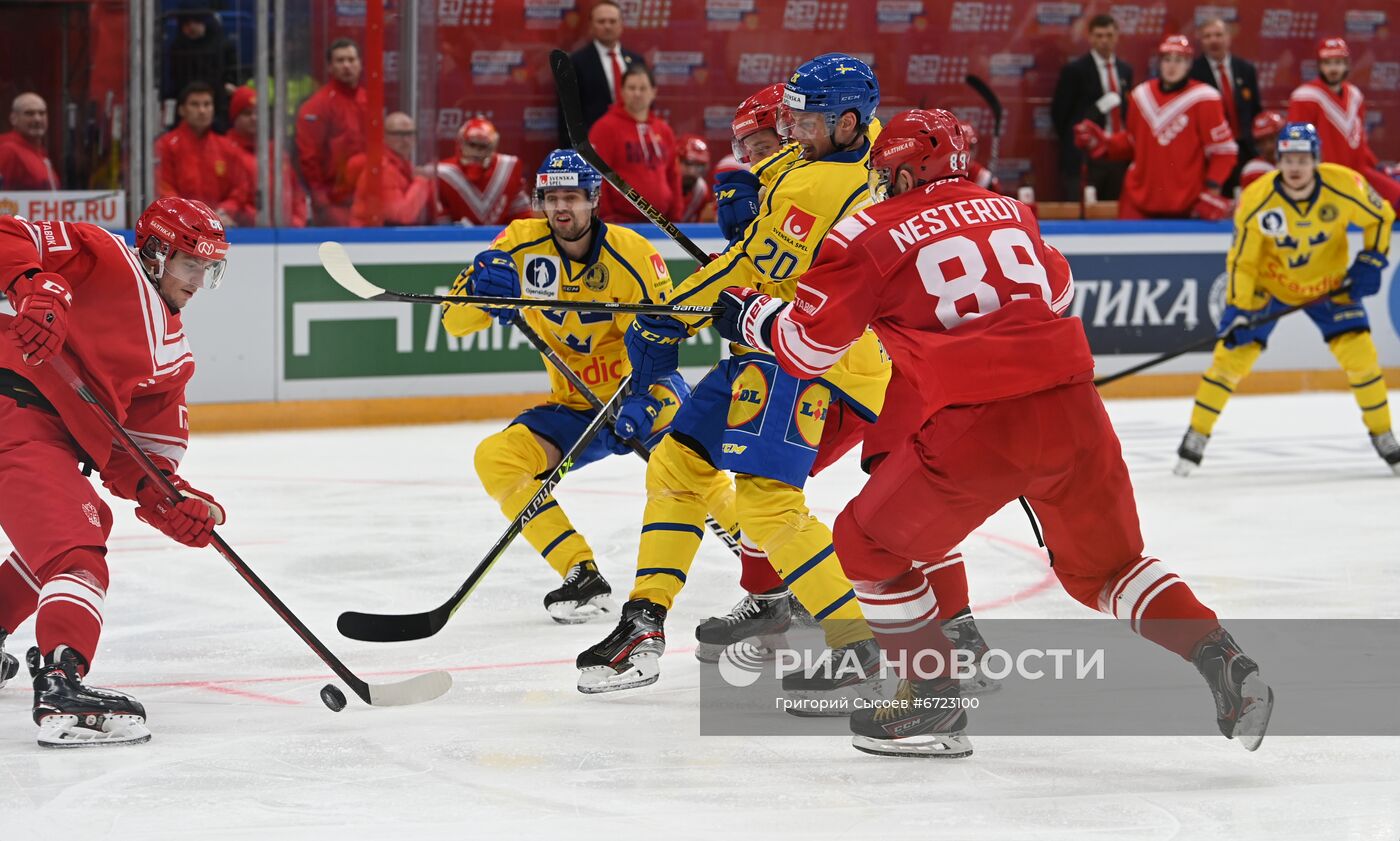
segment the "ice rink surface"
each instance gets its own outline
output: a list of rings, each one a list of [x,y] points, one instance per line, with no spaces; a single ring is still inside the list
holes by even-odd
[[[64,752],[37,748],[26,679],[0,690],[0,825],[6,838],[258,839],[735,838],[1140,839],[1400,838],[1400,739],[1270,737],[1255,755],[1220,737],[1160,738],[977,737],[973,758],[954,761],[885,760],[855,752],[839,719],[828,737],[700,737],[692,627],[738,599],[737,562],[709,537],[667,626],[670,643],[658,685],[628,693],[588,697],[575,691],[574,655],[606,634],[612,624],[554,625],[539,603],[559,579],[523,541],[517,542],[445,630],[426,641],[388,646],[344,640],[333,625],[341,610],[412,611],[434,607],[456,588],[505,524],[471,472],[473,446],[499,422],[433,426],[196,437],[182,474],[215,494],[231,513],[224,537],[344,661],[369,680],[385,681],[430,668],[449,668],[457,684],[445,698],[416,708],[372,709],[355,700],[335,715],[316,696],[331,674],[213,551],[180,548],[130,516],[130,504],[117,501],[105,633],[91,682],[131,692],[146,704],[154,740],[145,746]],[[1399,483],[1373,453],[1348,394],[1235,398],[1223,417],[1201,470],[1185,481],[1170,475],[1190,400],[1119,401],[1110,406],[1132,470],[1150,551],[1183,575],[1222,617],[1396,617]],[[965,544],[974,605],[982,617],[1083,617],[1087,612],[1055,586],[1018,509],[994,517]],[[629,587],[643,499],[641,462],[619,456],[569,476],[557,495],[596,550],[616,593]],[[815,512],[829,522],[863,478],[850,457],[808,485]],[[12,651],[32,644],[32,621],[12,637]],[[1214,716],[1208,691],[1201,683],[1200,716]]]

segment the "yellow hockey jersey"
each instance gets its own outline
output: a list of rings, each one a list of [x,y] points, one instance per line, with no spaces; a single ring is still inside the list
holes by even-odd
[[[746,286],[791,302],[801,275],[811,266],[829,229],[845,217],[870,205],[867,162],[870,145],[879,135],[881,124],[875,119],[867,134],[868,142],[860,149],[838,153],[817,161],[802,160],[799,146],[789,145],[753,166],[761,185],[760,211],[739,242],[679,284],[672,295],[673,304],[711,305],[726,286]],[[823,379],[856,408],[872,419],[881,410],[891,365],[873,332],[868,332]],[[752,352],[734,345],[734,353]]]
[[[664,303],[670,294],[671,280],[664,260],[643,236],[626,228],[598,223],[591,251],[582,263],[568,259],[558,248],[545,219],[524,219],[511,222],[489,246],[511,254],[520,273],[523,298],[641,303]],[[589,313],[532,308],[522,310],[525,321],[605,402],[616,392],[620,380],[632,372],[622,337],[635,316],[627,314]],[[478,306],[445,304],[442,313],[443,326],[453,336],[464,336],[489,327],[493,318]],[[552,388],[548,401],[581,410],[591,406],[553,366],[546,364]],[[453,282],[452,294],[465,294],[473,267],[467,266]]]
[[[1387,253],[1395,212],[1355,171],[1341,165],[1324,163],[1318,166],[1316,189],[1310,198],[1296,203],[1284,195],[1278,171],[1260,177],[1241,194],[1235,217],[1235,235],[1226,261],[1229,278],[1227,303],[1247,310],[1266,306],[1271,295],[1289,306],[1304,303],[1340,286],[1351,263],[1346,233],[1350,223],[1362,229],[1364,248]]]

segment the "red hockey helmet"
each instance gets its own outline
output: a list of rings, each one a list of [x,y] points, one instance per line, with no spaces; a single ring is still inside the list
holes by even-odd
[[[677,157],[680,162],[688,164],[698,164],[708,167],[711,161],[711,157],[708,143],[698,135],[688,134],[679,138],[677,146]]]
[[[1252,137],[1256,139],[1264,139],[1279,134],[1285,123],[1284,117],[1276,111],[1263,111],[1252,120]]]
[[[916,109],[898,114],[890,120],[871,148],[869,163],[873,178],[872,191],[877,200],[887,196],[889,187],[900,167],[908,167],[917,180],[925,182],[958,176],[967,177],[970,146],[956,117],[943,109]]]
[[[776,132],[777,111],[782,102],[785,88],[784,84],[778,83],[767,87],[754,94],[742,102],[736,110],[731,126],[735,158],[744,163],[751,163],[748,153],[743,144],[743,140],[756,132],[766,129]]]
[[[1334,58],[1344,58],[1349,59],[1349,49],[1346,41],[1339,37],[1328,37],[1319,42],[1317,49],[1317,57],[1318,61]]]
[[[458,132],[458,142],[464,142],[468,141],[486,145],[494,149],[499,141],[499,133],[493,123],[481,116],[476,116],[463,123]]]
[[[138,219],[135,228],[137,250],[142,259],[155,263],[154,279],[159,280],[164,273],[167,259],[177,250],[205,263],[201,286],[207,289],[216,289],[223,277],[229,245],[223,224],[217,215],[203,202],[175,197],[166,197],[152,202]]]
[[[978,136],[973,125],[967,122],[961,122],[960,127],[968,145],[969,149],[977,145],[979,141]]]
[[[1165,37],[1158,47],[1158,55],[1173,54],[1181,55],[1189,59],[1193,56],[1194,51],[1189,40],[1185,35],[1171,34]]]

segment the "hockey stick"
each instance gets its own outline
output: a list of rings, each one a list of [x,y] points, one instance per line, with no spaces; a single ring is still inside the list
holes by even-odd
[[[367,279],[359,272],[340,243],[327,240],[319,246],[318,253],[323,267],[338,284],[358,297],[367,300],[379,300],[429,304],[467,304],[498,308],[542,308],[554,310],[683,316],[717,317],[722,311],[722,307],[702,305],[697,306],[596,301],[575,301],[548,299],[507,298],[467,295],[436,295],[390,291],[378,286]]]
[[[576,372],[572,370],[544,340],[517,314],[513,321],[513,325],[541,354],[590,404],[594,409],[600,411],[604,409],[604,403],[591,389]],[[739,542],[733,535],[712,517],[707,515],[706,524],[717,537],[737,556],[740,552]],[[626,443],[632,451],[645,461],[649,461],[651,451],[638,439],[626,439]]]
[[[1230,328],[1223,334],[1209,336],[1126,369],[1094,380],[1094,386],[1100,387],[1156,366],[1188,353],[1212,347],[1217,342],[1239,329],[1257,327],[1277,320],[1285,316],[1314,305],[1336,295],[1349,291],[1351,284],[1345,283],[1337,289],[1300,304],[1290,306]]]
[[[1003,124],[1004,110],[998,97],[986,82],[978,76],[969,74],[965,76],[965,82],[985,101],[992,113],[994,121],[994,125],[989,154],[988,169],[995,176],[996,168],[999,158],[999,142]]]
[[[632,187],[626,183],[592,146],[584,126],[581,101],[575,70],[568,53],[555,49],[550,56],[550,62],[559,97],[567,131],[574,149],[588,163],[600,172],[604,178],[653,223],[703,266],[710,262],[710,257]]]
[[[513,520],[455,593],[439,606],[426,612],[412,614],[373,614],[350,611],[342,613],[338,618],[337,627],[341,634],[352,639],[374,642],[393,642],[423,639],[437,634],[470,596],[482,578],[501,557],[506,549],[521,532],[524,524],[543,507],[553,491],[605,424],[611,422],[613,413],[628,391],[629,378],[625,379],[613,397],[602,408],[560,460],[559,464],[544,478],[540,488]]]
[[[239,556],[216,531],[211,539],[215,548],[233,568],[327,666],[366,703],[373,706],[402,706],[430,701],[446,693],[453,686],[450,674],[444,671],[429,672],[395,683],[377,685],[368,683],[356,675],[317,638]],[[98,398],[82,378],[61,355],[55,355],[46,361],[88,405],[96,416],[109,428],[116,443],[133,459],[149,481],[161,490],[167,503],[174,505],[182,496],[131,437],[112,413]]]

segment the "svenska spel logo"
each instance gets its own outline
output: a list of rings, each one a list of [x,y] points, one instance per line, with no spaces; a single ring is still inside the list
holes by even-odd
[[[794,204],[789,210],[781,225],[782,233],[793,240],[804,243],[816,225],[816,217]]]

